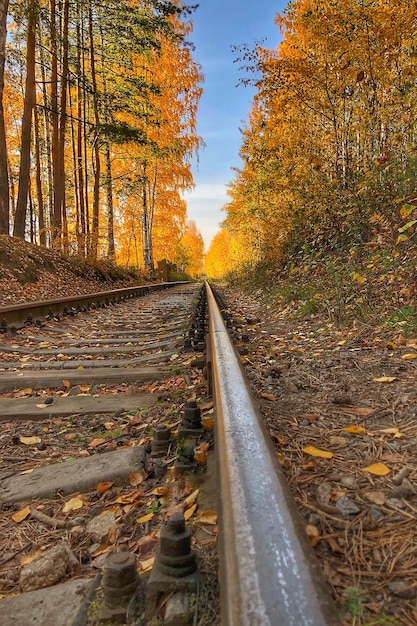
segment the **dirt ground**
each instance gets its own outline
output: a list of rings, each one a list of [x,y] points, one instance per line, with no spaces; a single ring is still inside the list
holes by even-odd
[[[293,491],[311,543],[321,563],[325,577],[342,612],[344,625],[391,626],[400,624],[417,625],[417,470],[416,457],[417,435],[417,389],[416,380],[417,338],[403,338],[400,325],[390,330],[354,324],[343,330],[320,315],[301,320],[291,306],[283,307],[264,297],[260,292],[248,295],[231,288],[221,288],[221,293],[229,310],[233,313],[234,334],[239,346],[242,362],[258,399],[266,425],[275,444],[277,455]]]

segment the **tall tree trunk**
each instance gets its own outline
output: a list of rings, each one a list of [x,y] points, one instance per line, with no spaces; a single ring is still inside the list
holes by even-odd
[[[101,165],[100,161],[99,140],[99,116],[97,95],[97,89],[96,66],[93,27],[93,17],[91,3],[89,9],[89,33],[90,55],[92,90],[92,96],[95,127],[95,135],[93,145],[93,162],[94,180],[93,203],[93,209],[91,229],[91,242],[89,255],[93,260],[97,259],[99,231],[99,208]]]
[[[35,145],[35,156],[36,178],[36,191],[38,206],[38,208],[39,241],[41,245],[46,246],[46,238],[45,219],[43,198],[42,185],[41,166],[40,145],[39,122],[39,115],[36,107],[35,106],[34,115]]]
[[[9,234],[9,213],[10,209],[9,202],[9,184],[8,167],[7,150],[5,128],[3,102],[4,76],[5,58],[6,28],[9,0],[0,0],[0,234]]]
[[[110,261],[115,262],[116,258],[115,251],[114,228],[114,217],[113,196],[112,177],[111,162],[110,147],[108,141],[106,144],[106,179],[107,201],[108,236],[108,247],[107,256]]]
[[[78,195],[79,215],[79,222],[78,251],[84,258],[86,255],[87,232],[86,217],[86,209],[84,191],[83,145],[83,94],[81,81],[83,68],[81,62],[81,53],[83,40],[81,31],[82,17],[80,4],[78,8],[76,33],[77,43],[77,137],[77,162],[76,171]]]
[[[51,50],[51,84],[50,93],[52,142],[51,140],[52,154],[52,169],[53,191],[53,209],[50,221],[51,223],[51,243],[53,248],[60,249],[61,229],[61,201],[60,194],[62,187],[60,179],[59,148],[59,127],[58,104],[58,52],[57,39],[56,16],[56,4],[55,0],[50,0],[50,28]]]
[[[31,152],[31,139],[32,117],[36,94],[35,87],[35,36],[37,17],[38,4],[37,0],[31,0],[28,10],[27,39],[26,64],[26,76],[24,106],[22,119],[21,140],[21,153],[18,194],[14,225],[13,235],[23,239],[25,235],[25,230],[30,174]]]
[[[145,269],[152,271],[154,268],[152,238],[152,221],[149,209],[149,206],[147,190],[148,185],[147,170],[147,162],[143,162],[142,189],[142,233],[143,255],[143,260]]]
[[[68,39],[69,17],[69,0],[64,0],[63,13],[62,36],[62,49],[61,90],[59,121],[59,152],[58,156],[59,176],[59,195],[60,213],[62,217],[63,237],[63,248],[65,253],[69,252],[68,231],[68,226],[66,212],[65,175],[65,146],[67,115],[67,97],[68,75],[68,47],[69,43]]]

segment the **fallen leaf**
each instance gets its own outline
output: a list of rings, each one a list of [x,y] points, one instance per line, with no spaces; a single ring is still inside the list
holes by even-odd
[[[197,508],[197,504],[194,504],[184,512],[184,517],[186,521],[192,517],[192,516],[195,512]]]
[[[30,468],[32,469],[23,470],[23,471],[19,473],[20,475],[29,474],[33,472],[34,470],[34,468]]]
[[[92,440],[88,445],[89,448],[93,448],[98,446],[102,444],[106,441],[104,438],[96,438]]]
[[[334,457],[334,454],[331,452],[319,449],[313,446],[308,446],[302,449],[304,450],[302,451],[309,455],[314,457],[323,458],[329,459]]]
[[[116,503],[121,504],[130,504],[134,503],[141,502],[141,498],[143,497],[143,492],[137,489],[127,494],[124,494],[118,497],[115,501]]]
[[[41,438],[38,436],[34,436],[30,437],[20,436],[19,439],[20,442],[26,445],[32,445],[36,444],[41,443]]]
[[[65,513],[82,508],[84,505],[84,503],[80,496],[76,496],[72,498],[67,502],[66,502],[63,508],[63,512]]]
[[[196,501],[199,493],[199,489],[195,489],[187,498],[185,498],[181,504],[183,505],[185,509],[188,508],[193,505]]]
[[[216,525],[218,521],[218,516],[216,512],[212,510],[206,510],[200,512],[196,521],[200,524],[205,525]]]
[[[300,415],[300,419],[305,419],[311,421],[316,421],[320,419],[320,414],[311,414],[307,413],[309,414],[304,414]]]
[[[340,429],[344,432],[346,432],[354,434],[366,433],[367,431],[365,428],[359,425],[351,425],[351,426]]]
[[[377,377],[372,379],[376,382],[386,383],[390,383],[398,379],[396,378],[398,377],[391,377],[386,376],[382,377]]]
[[[130,485],[134,487],[135,487],[143,482],[144,478],[144,474],[141,472],[133,472],[128,474],[128,480]]]
[[[272,402],[276,399],[274,395],[266,392],[262,392],[261,395],[261,397],[267,400]]]
[[[31,507],[27,506],[26,507],[18,511],[14,514],[12,516],[12,520],[17,523],[19,523],[25,519],[27,518],[30,513],[30,508]]]
[[[378,462],[379,463],[371,464],[371,465],[364,468],[363,467],[363,471],[366,471],[372,474],[380,476],[384,476],[390,473],[391,471],[384,463]]]
[[[20,565],[23,566],[30,564],[30,563],[43,553],[41,550],[37,550],[31,554],[19,558]]]
[[[402,355],[401,359],[402,358],[404,360],[411,360],[417,358],[417,353],[409,353]]]
[[[379,506],[381,506],[385,503],[386,499],[386,495],[381,491],[370,491],[372,492],[367,492],[364,494],[367,499],[373,503]]]
[[[202,442],[195,448],[194,453],[194,457],[195,461],[199,464],[203,464],[206,463],[207,459],[207,453],[209,445],[209,443],[207,442]]]
[[[318,529],[313,525],[310,524],[306,526],[306,531],[309,538],[310,542],[313,547],[320,541],[320,534]]]
[[[47,407],[48,405],[44,403],[39,403],[41,404],[36,404],[37,409],[38,408],[41,408],[42,409]]]
[[[113,481],[108,481],[104,482],[99,482],[96,489],[97,493],[102,494],[106,492],[112,487],[113,483]]]
[[[144,523],[153,519],[153,518],[155,514],[152,512],[142,516],[135,521],[138,523]]]
[[[398,427],[390,427],[392,428],[383,429],[377,432],[390,435],[394,435],[394,438],[403,438],[407,436],[405,434],[400,432]]]
[[[111,551],[114,550],[115,546],[114,545],[100,544],[89,556],[96,557]]]
[[[77,370],[82,370],[85,368],[81,365],[77,367]]]
[[[151,571],[152,568],[155,560],[155,556],[154,556],[147,559],[140,561],[139,562],[139,563],[141,567],[141,573],[144,574],[150,571]]]
[[[347,407],[340,410],[341,413],[350,415],[361,416],[368,416],[372,415],[375,411],[376,410],[370,407]]]
[[[71,384],[69,380],[63,380],[63,386],[68,389],[71,387]]]

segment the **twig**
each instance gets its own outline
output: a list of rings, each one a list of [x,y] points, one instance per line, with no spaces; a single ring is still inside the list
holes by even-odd
[[[63,520],[57,520],[35,509],[30,511],[30,516],[44,524],[53,528],[65,528],[67,523]]]
[[[29,542],[21,548],[12,554],[8,556],[3,558],[0,562],[0,567],[12,560],[19,554],[32,547],[33,543]]]

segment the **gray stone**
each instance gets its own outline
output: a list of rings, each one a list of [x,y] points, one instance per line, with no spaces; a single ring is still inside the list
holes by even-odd
[[[57,490],[65,494],[88,491],[96,486],[100,482],[111,481],[117,485],[128,484],[127,478],[128,474],[143,468],[143,449],[139,447],[132,447],[69,461],[43,466],[36,469],[30,474],[17,474],[2,481],[0,488],[0,499],[9,502],[16,502],[32,498],[52,496]]]
[[[341,486],[347,488],[347,489],[356,490],[360,487],[359,486],[355,478],[351,476],[345,476],[341,478]]]
[[[404,509],[405,508],[405,504],[400,500],[396,498],[389,498],[386,500],[386,504],[394,508],[400,509]]]
[[[183,626],[186,624],[190,623],[190,603],[188,595],[184,593],[175,593],[167,601],[165,609],[164,622],[164,626]]]
[[[357,515],[361,510],[359,506],[351,499],[346,496],[341,496],[336,503],[336,508],[342,513],[343,517],[349,518],[352,515]]]
[[[330,501],[332,491],[332,487],[330,483],[324,482],[318,486],[316,493],[316,497],[318,504],[324,505],[328,505]]]
[[[41,555],[30,563],[22,568],[19,582],[20,586],[23,591],[31,591],[51,586],[60,581],[67,571],[70,559],[70,551],[68,546],[62,543],[47,550]]]
[[[106,511],[106,512],[93,518],[93,519],[88,522],[86,530],[91,536],[93,540],[99,544],[105,542],[108,536],[110,529],[116,525],[116,519],[114,513],[110,511]]]
[[[392,490],[391,494],[390,494],[392,498],[401,498],[408,499],[416,494],[416,490],[413,484],[406,478],[404,478],[400,485],[395,486]]]
[[[78,579],[43,589],[20,594],[16,596],[0,599],[0,626],[67,626],[72,625],[75,617],[85,600],[88,589],[92,583],[92,579]]]

